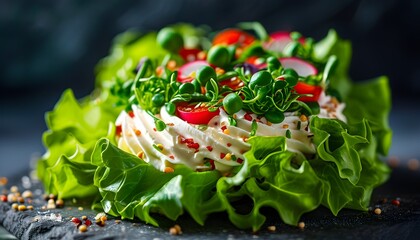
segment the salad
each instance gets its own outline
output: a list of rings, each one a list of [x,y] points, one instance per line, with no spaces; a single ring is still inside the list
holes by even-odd
[[[65,91],[53,110],[46,115],[47,130],[43,136],[46,152],[38,163],[37,172],[47,192],[57,194],[59,198],[92,198],[94,208],[124,219],[137,219],[158,226],[159,222],[153,215],[157,213],[174,220],[186,212],[198,223],[204,225],[207,217],[215,212],[226,212],[231,222],[239,228],[258,231],[267,219],[260,210],[267,207],[275,210],[286,224],[297,225],[302,214],[312,211],[322,205],[328,208],[335,215],[344,208],[366,211],[373,189],[387,180],[390,170],[380,159],[388,153],[391,142],[391,131],[388,124],[388,116],[391,106],[390,93],[387,77],[381,77],[357,83],[351,81],[348,72],[351,56],[351,43],[339,38],[335,30],[330,30],[324,39],[316,41],[297,32],[278,31],[269,35],[260,23],[250,22],[217,32],[182,24],[166,27],[157,32],[142,34],[127,31],[116,38],[109,56],[101,60],[97,66],[96,87],[90,96],[77,100],[71,90]]]

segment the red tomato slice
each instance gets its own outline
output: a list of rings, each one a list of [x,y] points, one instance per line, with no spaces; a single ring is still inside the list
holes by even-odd
[[[194,105],[181,104],[177,106],[176,111],[176,115],[185,121],[192,124],[208,124],[209,121],[214,117],[218,115],[219,115],[219,109],[213,112],[210,112],[207,107],[195,107],[195,105]]]
[[[213,45],[225,44],[226,45],[233,45],[235,44],[240,46],[241,47],[245,47],[249,45],[255,41],[255,37],[248,33],[244,31],[237,29],[227,29],[223,31],[222,31],[215,36],[213,40]]]
[[[317,101],[323,89],[319,86],[312,85],[302,82],[299,81],[295,87],[294,88],[298,94],[312,94],[312,96],[303,96],[298,98],[298,100],[305,102],[310,102]]]
[[[239,79],[240,78],[234,77],[233,78],[221,81],[218,83],[222,86],[226,86],[229,87],[234,90],[236,90],[244,86],[244,82]]]

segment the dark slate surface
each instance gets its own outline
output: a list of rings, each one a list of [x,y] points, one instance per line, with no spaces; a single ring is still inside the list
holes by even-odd
[[[80,233],[74,224],[70,220],[72,216],[80,218],[84,215],[94,222],[94,218],[97,212],[90,210],[87,203],[80,201],[76,203],[67,202],[62,209],[42,210],[41,206],[47,204],[43,198],[40,184],[33,184],[31,188],[35,195],[33,200],[34,210],[21,212],[12,210],[10,203],[0,203],[0,224],[8,231],[19,239],[156,239],[180,238],[185,239],[299,239],[305,238],[326,239],[417,239],[420,234],[420,194],[418,190],[420,179],[420,170],[409,170],[404,166],[399,166],[393,173],[389,182],[374,191],[369,212],[342,210],[336,218],[326,208],[320,208],[313,212],[306,214],[302,218],[306,225],[305,229],[285,225],[275,213],[269,209],[263,209],[268,217],[267,222],[258,233],[253,233],[248,230],[239,230],[230,224],[225,214],[216,214],[211,216],[204,227],[197,224],[187,215],[183,216],[175,222],[163,219],[163,223],[160,228],[154,227],[138,221],[131,221],[125,220],[118,224],[113,217],[109,216],[105,226],[101,227],[93,223],[85,233]],[[170,235],[168,229],[178,223],[182,228],[182,235],[174,236]],[[377,215],[372,212],[375,207],[379,207],[383,210],[381,215]],[[61,216],[61,220],[47,220],[50,215]],[[390,202],[395,199],[400,199],[400,206],[395,206]],[[276,226],[276,232],[271,232],[266,229],[271,225]],[[19,186],[20,181],[11,180],[8,187],[15,184]],[[79,210],[80,205],[85,210]]]

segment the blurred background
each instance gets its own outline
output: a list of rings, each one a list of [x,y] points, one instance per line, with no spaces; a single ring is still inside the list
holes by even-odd
[[[191,0],[170,1],[166,0],[107,0],[101,1],[69,0],[41,1],[1,0],[0,5],[0,176],[21,176],[25,174],[31,157],[44,153],[41,136],[46,129],[44,121],[44,113],[52,109],[64,89],[72,87],[77,97],[83,97],[93,90],[95,64],[107,54],[115,35],[131,28],[143,32],[158,30],[166,25],[181,22],[187,22],[197,25],[208,25],[214,30],[235,26],[236,23],[244,21],[260,21],[271,32],[277,30],[295,30],[319,40],[325,36],[330,28],[334,28],[342,38],[351,40],[353,45],[353,57],[350,73],[355,82],[383,75],[389,76],[392,88],[393,100],[393,108],[390,121],[394,132],[394,143],[390,155],[403,159],[420,158],[420,142],[416,140],[420,132],[417,122],[420,116],[420,108],[417,104],[420,87],[420,1],[412,0],[348,0],[334,1],[324,0],[316,1],[248,0],[244,1],[234,0],[195,1]]]

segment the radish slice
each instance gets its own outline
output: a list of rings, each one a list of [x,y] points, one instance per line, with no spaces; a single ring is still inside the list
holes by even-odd
[[[199,61],[195,61],[187,63],[182,66],[178,69],[178,81],[181,82],[191,82],[194,78],[192,73],[196,71],[204,66],[210,66],[208,65],[210,64],[203,60],[197,60]]]
[[[300,77],[301,76],[306,77],[310,75],[314,75],[318,74],[318,70],[311,64],[305,61],[295,57],[292,57],[288,58],[280,58],[279,60],[283,68],[290,68],[296,71]]]
[[[264,48],[267,50],[273,51],[276,52],[282,52],[289,43],[293,41],[292,40],[290,36],[290,32],[280,31],[278,32],[277,32],[270,34],[270,41],[269,41],[264,44]],[[298,41],[302,44],[306,43],[305,42],[305,40],[302,36]]]

